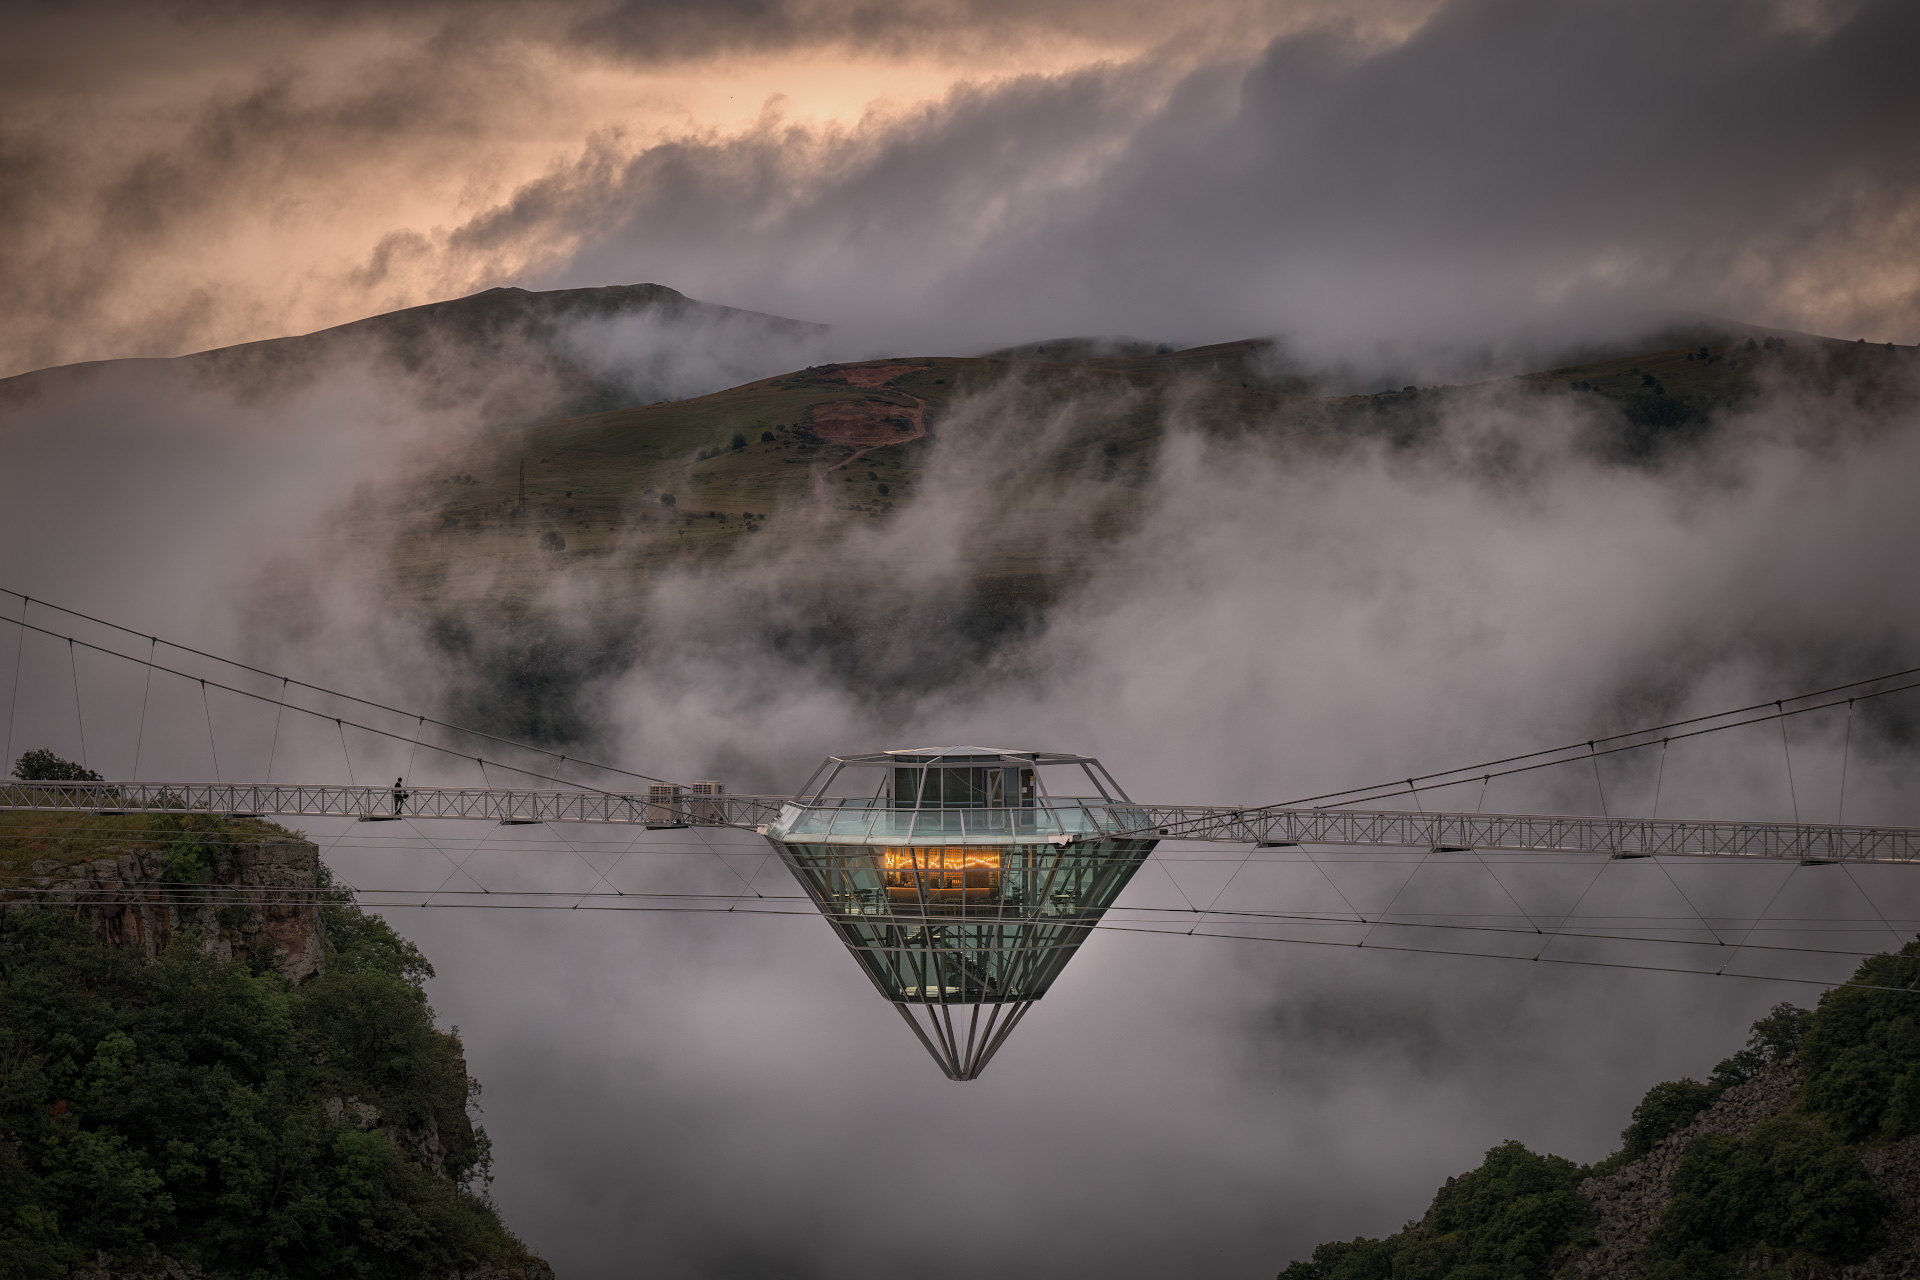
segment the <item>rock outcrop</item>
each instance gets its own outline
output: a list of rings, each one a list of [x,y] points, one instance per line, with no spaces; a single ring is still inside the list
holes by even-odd
[[[215,855],[208,882],[197,885],[162,884],[162,855],[156,849],[108,844],[84,860],[37,859],[25,868],[5,867],[15,901],[69,905],[105,945],[138,949],[152,959],[181,934],[194,934],[211,954],[240,961],[269,955],[287,980],[298,984],[319,973],[325,966],[326,939],[318,908],[320,865],[316,845],[293,835],[262,835],[222,845]]]

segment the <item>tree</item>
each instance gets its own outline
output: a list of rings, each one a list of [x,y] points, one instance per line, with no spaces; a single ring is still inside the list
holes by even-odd
[[[737,451],[745,448],[748,442],[746,436],[742,433],[736,432],[732,434],[731,443],[731,448]]]
[[[1762,1121],[1743,1138],[1706,1134],[1690,1142],[1671,1179],[1672,1192],[1649,1252],[1668,1261],[1648,1269],[1653,1280],[1680,1280],[1702,1274],[1724,1274],[1757,1255],[1769,1255],[1774,1263],[1809,1257],[1822,1263],[1844,1265],[1860,1261],[1884,1245],[1889,1201],[1868,1177],[1855,1154],[1827,1130],[1798,1119],[1781,1117]]]
[[[0,1134],[0,1276],[63,1278],[104,1251],[124,1262],[107,1269],[160,1272],[156,1254],[174,1258],[192,1274],[382,1280],[522,1266],[531,1260],[484,1200],[489,1144],[468,1115],[471,1092],[456,1036],[437,1030],[420,983],[431,971],[417,951],[383,922],[344,902],[322,906],[333,959],[327,970],[296,988],[269,966],[214,957],[186,938],[150,962],[136,951],[103,947],[66,911],[30,910],[0,914]],[[401,1139],[425,1132],[438,1136],[431,1149]]]
[[[660,503],[664,506],[671,508],[676,505],[676,498],[674,494],[670,493],[662,493],[659,498]]]
[[[1631,1122],[1621,1135],[1623,1146],[1613,1162],[1632,1161],[1645,1155],[1670,1134],[1684,1127],[1714,1103],[1726,1089],[1754,1078],[1763,1070],[1794,1055],[1815,1015],[1783,1001],[1751,1026],[1745,1048],[1718,1063],[1707,1084],[1688,1078],[1653,1085],[1633,1112]]]
[[[13,771],[16,778],[26,781],[60,781],[95,782],[103,780],[100,774],[58,756],[46,748],[26,751],[17,761]]]
[[[1319,1246],[1308,1260],[1294,1262],[1281,1274],[1282,1280],[1549,1280],[1557,1254],[1585,1237],[1591,1210],[1575,1190],[1586,1169],[1560,1157],[1536,1154],[1511,1140],[1490,1150],[1480,1168],[1447,1180],[1423,1219],[1382,1240],[1361,1239]]]
[[[1824,994],[1797,1044],[1806,1083],[1806,1110],[1828,1121],[1847,1141],[1895,1140],[1920,1131],[1920,1013],[1908,991],[1920,983],[1920,943],[1908,943],[1898,954],[1873,956],[1856,969],[1851,985]]]
[[[1645,1155],[1672,1132],[1685,1126],[1717,1099],[1719,1090],[1690,1078],[1683,1078],[1654,1085],[1633,1112],[1631,1122],[1622,1133],[1622,1153],[1628,1161]]]

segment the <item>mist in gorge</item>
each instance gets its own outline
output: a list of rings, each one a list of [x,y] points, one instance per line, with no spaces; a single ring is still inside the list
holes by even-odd
[[[1873,0],[1526,7],[1500,0],[1250,4],[697,8],[504,2],[408,11],[91,7],[26,20],[0,80],[0,281],[0,649],[9,765],[36,748],[115,784],[305,784],[613,793],[714,779],[735,795],[791,796],[828,755],[956,745],[1096,756],[1137,802],[1916,828],[1920,414],[1910,11]],[[396,796],[387,821],[260,815],[303,833],[337,889],[432,959],[419,1005],[472,1073],[492,1178],[463,1188],[559,1276],[1200,1274],[1374,1280],[1420,1249],[1482,1248],[1432,1191],[1515,1139],[1569,1206],[1562,1238],[1500,1274],[1695,1280],[1802,1260],[1864,1280],[1907,1256],[1903,1111],[1857,1125],[1821,1075],[1832,999],[1908,980],[1849,976],[1920,929],[1910,867],[1863,859],[1162,839],[977,1081],[944,1080],[763,835],[768,825],[435,819]],[[1712,1203],[1703,1152],[1755,1140],[1753,1123],[1806,1125],[1892,1198],[1852,1244],[1683,1236],[1659,1204]],[[316,1114],[358,1143],[383,1103],[332,1084]],[[1633,1221],[1607,1179],[1655,1166],[1664,1199]],[[1727,1058],[1781,1001],[1817,1011],[1739,1061]],[[1685,1078],[1693,1101],[1655,1128],[1652,1086]],[[21,829],[20,893],[48,837]]]

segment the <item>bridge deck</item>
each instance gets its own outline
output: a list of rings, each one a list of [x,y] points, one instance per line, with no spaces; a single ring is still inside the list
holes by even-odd
[[[1342,809],[1114,804],[1074,800],[1054,802],[1056,808],[1074,811],[1075,821],[1062,826],[1110,839],[1118,836],[1258,844],[1600,853],[1618,856],[1695,856],[1861,862],[1920,861],[1920,828],[1731,821],[1502,814],[1428,813]],[[279,817],[344,817],[367,821],[394,820],[397,811],[393,788],[328,784],[32,782],[0,785],[0,810],[96,813],[194,812]],[[773,821],[792,797],[766,795],[630,795],[588,790],[537,790],[407,787],[397,812],[408,819],[456,819],[516,823],[572,823],[759,828]],[[1008,811],[979,811],[978,827],[1005,829]]]

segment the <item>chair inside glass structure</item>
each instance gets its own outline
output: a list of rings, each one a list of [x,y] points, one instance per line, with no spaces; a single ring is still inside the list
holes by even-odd
[[[830,757],[763,832],[882,994],[890,1001],[951,1079],[978,1077],[1030,1006],[1042,996],[1154,847],[1145,819],[1098,761],[1090,757],[973,747],[941,747]],[[1090,794],[1058,794],[1047,786],[1065,775]]]

